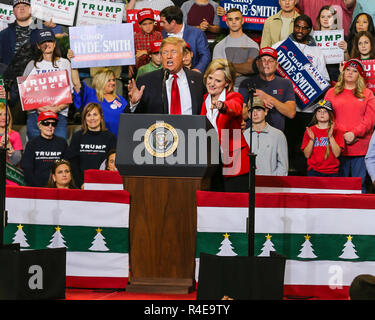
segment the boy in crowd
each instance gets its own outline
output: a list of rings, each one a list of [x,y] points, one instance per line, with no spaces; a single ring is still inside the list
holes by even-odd
[[[184,50],[183,57],[183,66],[186,68],[191,69],[192,67],[192,63],[194,55],[194,54],[189,44],[187,43],[186,42],[186,46]]]
[[[249,112],[252,112],[252,144],[250,147],[250,127],[244,131],[244,136],[252,151],[256,156],[256,175],[263,175],[284,176],[288,176],[288,147],[286,138],[282,131],[271,126],[266,121],[266,117],[268,110],[264,105],[263,101],[258,97],[254,97],[253,102],[253,106]]]
[[[136,59],[136,68],[138,69],[142,66],[146,64],[150,61],[149,52],[150,51],[152,42],[157,41],[162,41],[163,38],[161,32],[155,30],[154,11],[148,8],[146,8],[139,11],[137,15],[138,23],[141,30],[134,35],[134,40]]]
[[[157,70],[162,68],[161,61],[161,56],[160,51],[161,41],[155,41],[151,43],[151,44],[149,56],[151,61],[147,64],[142,66],[138,69],[137,74],[136,81],[138,77],[144,74],[152,71]]]

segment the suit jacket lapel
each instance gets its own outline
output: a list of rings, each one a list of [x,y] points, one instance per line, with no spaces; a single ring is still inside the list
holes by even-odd
[[[197,100],[195,97],[196,92],[195,81],[190,76],[190,72],[184,68],[187,79],[190,91],[192,107],[192,114],[195,115],[196,115],[198,111]]]

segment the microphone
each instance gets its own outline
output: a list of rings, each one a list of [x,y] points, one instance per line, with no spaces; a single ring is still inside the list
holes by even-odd
[[[163,77],[162,88],[162,102],[164,113],[168,114],[168,105],[166,108],[165,101],[166,83],[166,81],[170,75],[170,71],[168,69],[164,69]]]

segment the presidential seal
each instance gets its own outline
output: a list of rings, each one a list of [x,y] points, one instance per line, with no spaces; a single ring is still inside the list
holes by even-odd
[[[158,157],[167,157],[171,155],[177,148],[179,139],[177,132],[175,128],[169,124],[164,122],[157,122],[149,127],[146,132],[144,138],[144,142],[146,150],[153,156]]]

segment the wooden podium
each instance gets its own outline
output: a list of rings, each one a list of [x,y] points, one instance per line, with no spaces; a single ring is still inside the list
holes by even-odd
[[[130,278],[126,290],[133,292],[188,293],[195,289],[195,251],[197,220],[196,190],[209,190],[211,176],[218,166],[212,164],[217,157],[212,150],[220,151],[215,132],[202,143],[202,134],[196,144],[186,140],[194,139],[194,130],[207,133],[212,127],[204,116],[122,114],[120,120],[116,160],[116,165],[124,180],[124,187],[130,194],[129,238],[130,242]],[[188,156],[195,154],[195,160]],[[199,157],[207,159],[201,162]]]

